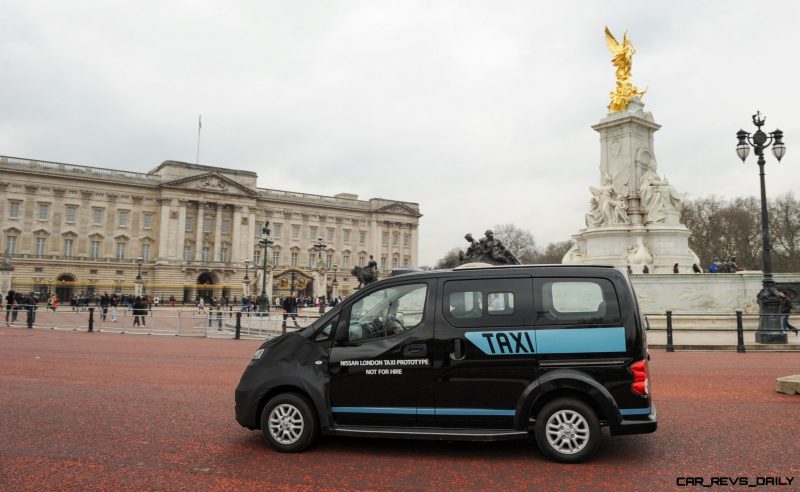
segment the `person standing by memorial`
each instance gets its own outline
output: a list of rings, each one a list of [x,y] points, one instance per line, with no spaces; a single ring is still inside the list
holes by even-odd
[[[791,297],[784,291],[779,293],[781,318],[781,329],[785,332],[790,330],[794,332],[796,336],[800,333],[799,329],[790,324],[789,319],[793,306]]]

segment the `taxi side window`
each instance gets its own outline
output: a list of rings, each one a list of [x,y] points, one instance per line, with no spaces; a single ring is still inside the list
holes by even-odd
[[[516,304],[521,299],[530,298],[530,279],[513,278],[511,279],[478,279],[449,281],[444,284],[443,315],[452,326],[467,328],[481,326],[516,326],[523,323],[523,316]]]
[[[424,318],[424,310],[427,293],[427,284],[422,283],[388,287],[372,293],[352,304],[347,330],[349,343],[360,343],[364,341],[399,335],[415,328],[421,324]]]
[[[328,341],[332,339],[333,333],[338,322],[338,316],[336,316],[330,320],[321,328],[317,331],[314,337],[314,341],[317,342]]]
[[[621,315],[615,291],[611,282],[606,279],[566,279],[537,279],[537,286],[536,316],[535,324],[540,326],[557,325],[598,325],[617,324],[621,323]]]

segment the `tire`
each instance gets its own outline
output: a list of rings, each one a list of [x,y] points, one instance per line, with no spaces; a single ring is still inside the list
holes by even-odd
[[[276,450],[282,452],[301,452],[314,442],[318,433],[318,425],[316,415],[310,402],[304,397],[295,393],[284,393],[271,398],[262,411],[261,420],[261,429],[263,438]]]
[[[565,463],[575,463],[583,461],[593,456],[599,447],[601,436],[600,423],[595,413],[586,403],[574,398],[558,398],[545,405],[540,411],[536,418],[534,434],[539,448],[544,455],[553,460]]]

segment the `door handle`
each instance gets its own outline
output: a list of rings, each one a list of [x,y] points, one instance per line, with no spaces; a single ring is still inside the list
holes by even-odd
[[[427,355],[427,344],[409,344],[403,348],[402,352],[404,356],[423,356]]]
[[[449,355],[452,360],[462,360],[465,358],[466,354],[464,342],[462,339],[454,339],[453,350]]]

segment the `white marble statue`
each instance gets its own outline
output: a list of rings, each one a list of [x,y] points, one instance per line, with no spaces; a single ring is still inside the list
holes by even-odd
[[[671,186],[666,178],[661,178],[656,172],[656,166],[653,161],[648,164],[642,164],[642,174],[639,182],[640,202],[643,209],[647,215],[646,223],[666,223],[668,218],[673,218],[677,219],[680,214],[682,203],[680,197],[675,189]]]
[[[653,264],[653,257],[650,251],[643,243],[642,238],[637,238],[637,244],[629,247],[626,257],[626,261],[628,265],[640,265],[642,266],[647,265],[649,269]]]
[[[622,224],[626,224],[630,222],[627,212],[627,203],[626,199],[627,191],[627,186],[614,186],[612,180],[605,171],[601,170],[602,183],[599,188],[589,187],[592,194],[590,205],[590,211],[585,216],[586,225],[589,227],[595,227],[605,225]]]

